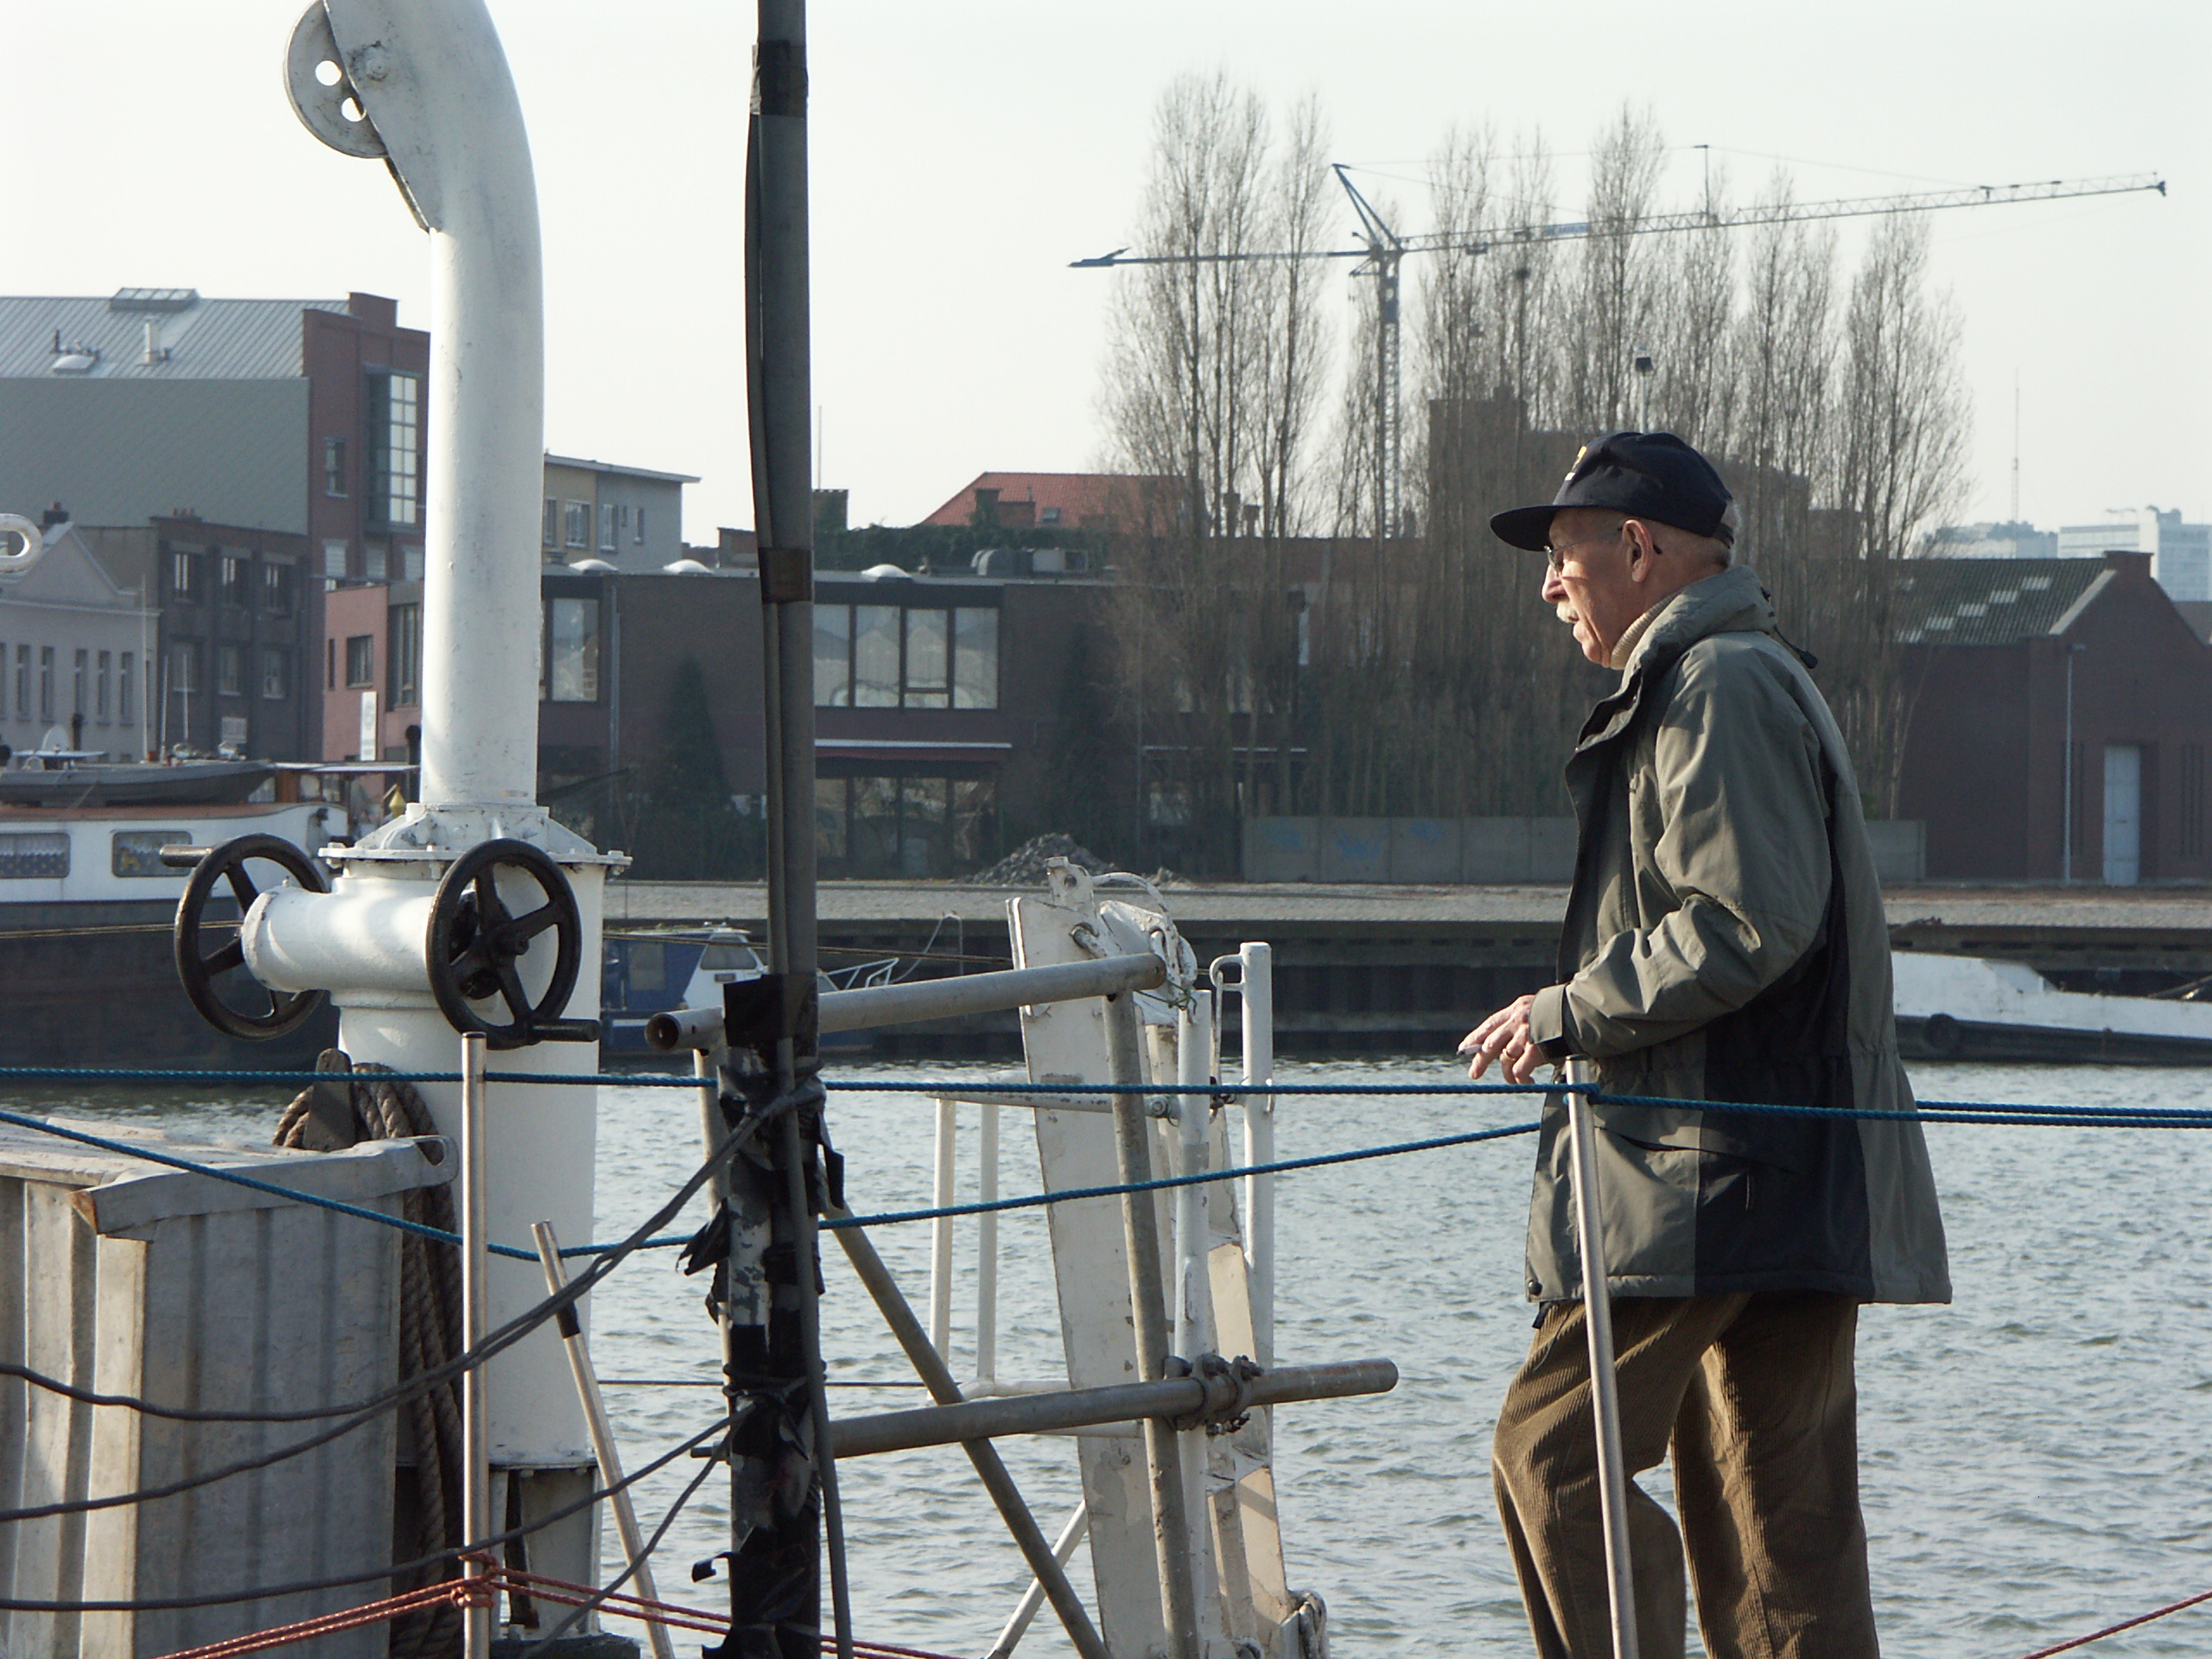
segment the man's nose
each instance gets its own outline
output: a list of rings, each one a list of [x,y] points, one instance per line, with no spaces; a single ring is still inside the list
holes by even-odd
[[[1560,571],[1547,562],[1541,594],[1545,603],[1555,605],[1565,600],[1567,595]]]

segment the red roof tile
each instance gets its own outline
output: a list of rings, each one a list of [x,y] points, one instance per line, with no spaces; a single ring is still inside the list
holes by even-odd
[[[976,522],[979,491],[996,491],[1001,524],[1009,528],[1029,526],[1139,531],[1148,516],[1156,518],[1173,503],[1181,481],[1172,478],[1116,474],[985,472],[922,522],[932,525],[967,525]]]

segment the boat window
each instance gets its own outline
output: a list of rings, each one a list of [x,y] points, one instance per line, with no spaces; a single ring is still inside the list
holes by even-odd
[[[760,966],[758,957],[748,945],[715,942],[706,946],[702,954],[698,966],[702,970],[721,971],[756,969]]]
[[[70,871],[70,844],[67,832],[0,832],[0,879],[65,879]]]
[[[548,636],[546,654],[548,700],[557,702],[595,702],[599,697],[599,601],[594,598],[556,597],[546,601]]]
[[[666,946],[659,941],[632,940],[628,942],[627,958],[627,983],[632,993],[663,993],[666,988]]]
[[[188,843],[190,838],[186,830],[175,830],[120,831],[111,834],[111,872],[117,877],[173,877],[181,874],[162,863],[159,855],[162,847]]]

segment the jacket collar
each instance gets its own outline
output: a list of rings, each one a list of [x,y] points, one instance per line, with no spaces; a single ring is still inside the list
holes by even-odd
[[[1643,687],[1665,671],[1694,644],[1714,634],[1733,632],[1772,632],[1777,619],[1755,573],[1739,565],[1683,588],[1648,614],[1626,662],[1618,688],[1596,706],[1583,729],[1576,753],[1618,735],[1630,724],[1640,705]]]

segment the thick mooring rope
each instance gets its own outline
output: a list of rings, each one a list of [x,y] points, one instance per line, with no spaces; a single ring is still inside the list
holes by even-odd
[[[459,1253],[417,1233],[407,1232],[400,1239],[398,1381],[403,1382],[446,1366],[463,1351]],[[406,1408],[412,1436],[419,1554],[455,1548],[462,1543],[457,1523],[461,1512],[461,1425],[457,1380],[415,1395]],[[433,1137],[439,1134],[426,1103],[413,1084],[371,1063],[351,1067],[350,1089],[354,1141]],[[464,1624],[460,1605],[450,1597],[412,1599],[392,1614],[390,1659],[453,1659],[463,1650]],[[402,1216],[419,1226],[452,1235],[456,1225],[450,1185],[442,1184],[410,1189],[402,1195]],[[313,1149],[312,1087],[298,1095],[283,1111],[273,1139],[279,1147]],[[401,1588],[417,1592],[454,1576],[458,1563],[448,1561],[423,1571],[419,1584]],[[333,1069],[332,1079],[350,1074]]]

